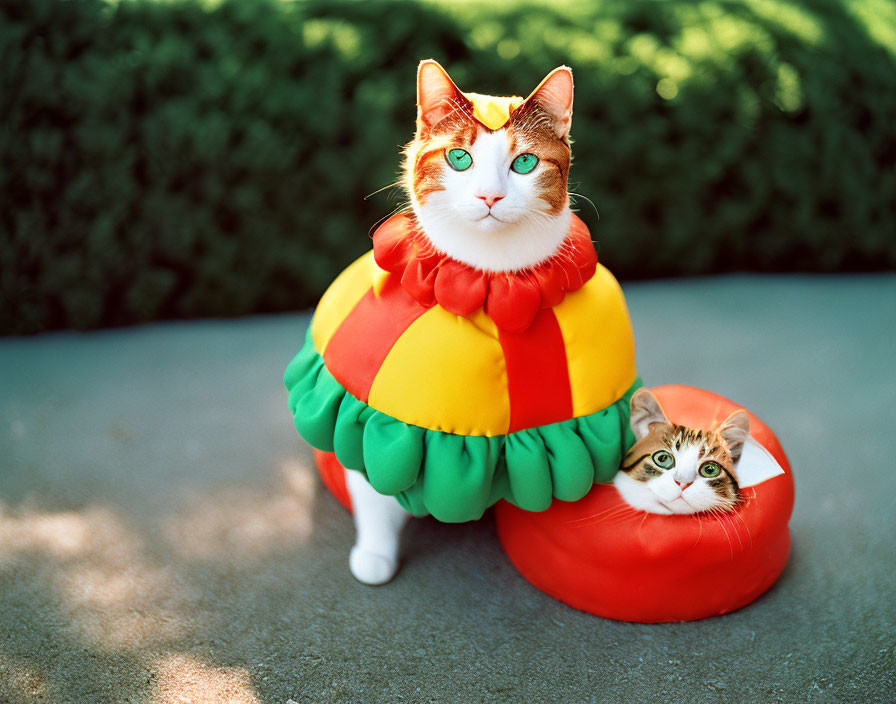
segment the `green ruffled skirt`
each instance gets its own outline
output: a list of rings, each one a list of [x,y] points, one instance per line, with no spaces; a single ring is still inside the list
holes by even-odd
[[[466,436],[412,426],[378,411],[349,394],[327,370],[308,333],[302,349],[286,369],[284,381],[289,393],[288,403],[299,433],[316,449],[333,452],[346,468],[362,472],[377,492],[395,496],[401,505],[415,516],[430,515],[443,522],[460,522],[478,519],[493,504],[502,498],[525,510],[541,511],[549,507],[553,500],[574,501],[583,497],[595,482],[610,482],[618,469],[623,454],[635,441],[629,425],[630,397],[643,383],[638,379],[619,400],[601,411],[585,416],[497,436]]]

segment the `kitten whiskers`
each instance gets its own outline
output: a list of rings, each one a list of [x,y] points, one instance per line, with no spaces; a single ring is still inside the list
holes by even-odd
[[[564,522],[564,524],[578,524],[574,527],[582,528],[611,521],[616,522],[623,522],[627,520],[637,513],[633,508],[626,504],[617,505],[583,518]]]
[[[733,560],[735,553],[733,546],[733,542],[731,540],[730,535],[725,525],[719,518],[717,509],[713,508],[708,511],[711,517],[714,518],[721,528],[724,533],[729,545],[730,553],[730,559]]]

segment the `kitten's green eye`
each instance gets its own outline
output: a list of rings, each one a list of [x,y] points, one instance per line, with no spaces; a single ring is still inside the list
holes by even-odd
[[[665,450],[661,450],[653,453],[652,458],[653,462],[658,466],[664,469],[669,469],[675,466],[675,461],[673,455],[669,452]]]
[[[446,160],[452,168],[458,171],[463,171],[469,168],[472,164],[472,157],[466,150],[455,148],[446,151]]]
[[[536,155],[529,153],[524,153],[515,158],[511,165],[511,169],[515,172],[521,174],[528,174],[535,168],[539,161],[538,157]]]
[[[717,463],[709,461],[701,465],[698,471],[700,476],[707,478],[714,478],[719,476],[722,471],[720,466]]]

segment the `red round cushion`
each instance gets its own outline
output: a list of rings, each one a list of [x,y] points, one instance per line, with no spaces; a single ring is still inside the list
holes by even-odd
[[[772,586],[785,567],[790,545],[788,522],[794,502],[794,486],[788,461],[777,439],[765,423],[748,411],[752,436],[775,458],[786,473],[742,490],[743,501],[735,511],[721,515],[659,515],[631,509],[612,484],[598,484],[581,500],[570,503],[557,501],[541,513],[526,512],[502,500],[496,508],[498,535],[511,561],[533,585],[573,607],[603,617],[636,622],[659,622],[693,620],[730,612],[748,604]],[[710,430],[741,406],[717,394],[694,387],[671,385],[652,389],[670,420],[676,423]]]

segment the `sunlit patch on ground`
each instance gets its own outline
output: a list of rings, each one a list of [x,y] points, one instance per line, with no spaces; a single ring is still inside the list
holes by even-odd
[[[257,704],[261,702],[252,687],[248,671],[244,668],[230,667],[213,667],[195,658],[179,654],[164,657],[156,668],[157,682],[152,699],[153,704],[182,704],[190,702],[213,702],[217,704]]]
[[[285,484],[278,494],[244,487],[225,490],[202,496],[160,522],[160,529],[177,554],[185,560],[238,560],[241,564],[258,562],[277,550],[290,549],[307,540],[312,530],[311,514],[316,485],[312,468],[293,459],[282,461],[280,469]]]
[[[133,649],[183,636],[188,631],[185,620],[178,618],[178,608],[195,596],[181,586],[175,589],[171,566],[157,565],[146,557],[144,539],[112,510],[102,507],[90,507],[81,512],[45,513],[30,509],[15,515],[7,511],[0,512],[0,564],[30,574],[34,584],[49,588],[68,617],[63,630],[101,650]]]
[[[238,564],[240,568],[257,566],[279,551],[288,551],[307,541],[312,529],[312,505],[318,486],[310,463],[287,458],[267,473],[267,481],[200,494],[195,500],[184,494],[171,496],[175,508],[168,512],[127,514],[117,507],[91,505],[80,510],[50,512],[26,504],[11,510],[0,500],[0,567],[10,574],[29,575],[25,591],[40,595],[37,610],[58,611],[64,616],[58,633],[107,654],[174,647],[203,625],[187,615],[204,599],[203,581],[195,575],[195,563]],[[18,664],[6,686],[35,688],[40,680],[36,672]],[[240,697],[233,701],[255,701]]]
[[[196,501],[179,500],[179,508],[131,526],[123,515],[107,507],[92,506],[80,511],[46,512],[28,508],[11,511],[0,504],[0,566],[30,575],[35,585],[48,590],[66,615],[65,633],[103,652],[125,651],[178,642],[194,630],[196,625],[182,615],[203,598],[202,586],[185,577],[191,562],[204,561],[254,566],[278,551],[290,550],[307,540],[312,530],[312,505],[317,484],[310,464],[287,458],[278,466],[281,482],[256,488],[243,486],[200,495]],[[160,562],[153,551],[159,548],[158,537],[174,559]]]
[[[0,566],[14,555],[26,550],[43,552],[57,559],[64,559],[78,556],[86,550],[88,541],[91,536],[91,521],[97,519],[102,520],[105,516],[89,515],[72,511],[53,513],[46,513],[27,511],[18,516],[14,516],[5,510],[4,506],[0,502]]]
[[[162,567],[156,568],[141,564],[138,556],[136,564],[123,564],[113,561],[74,568],[59,576],[59,591],[72,616],[70,630],[95,648],[113,651],[127,650],[175,640],[188,634],[191,629],[190,623],[182,617],[184,603],[190,602],[190,590],[184,591],[183,585],[175,586],[170,569]]]

